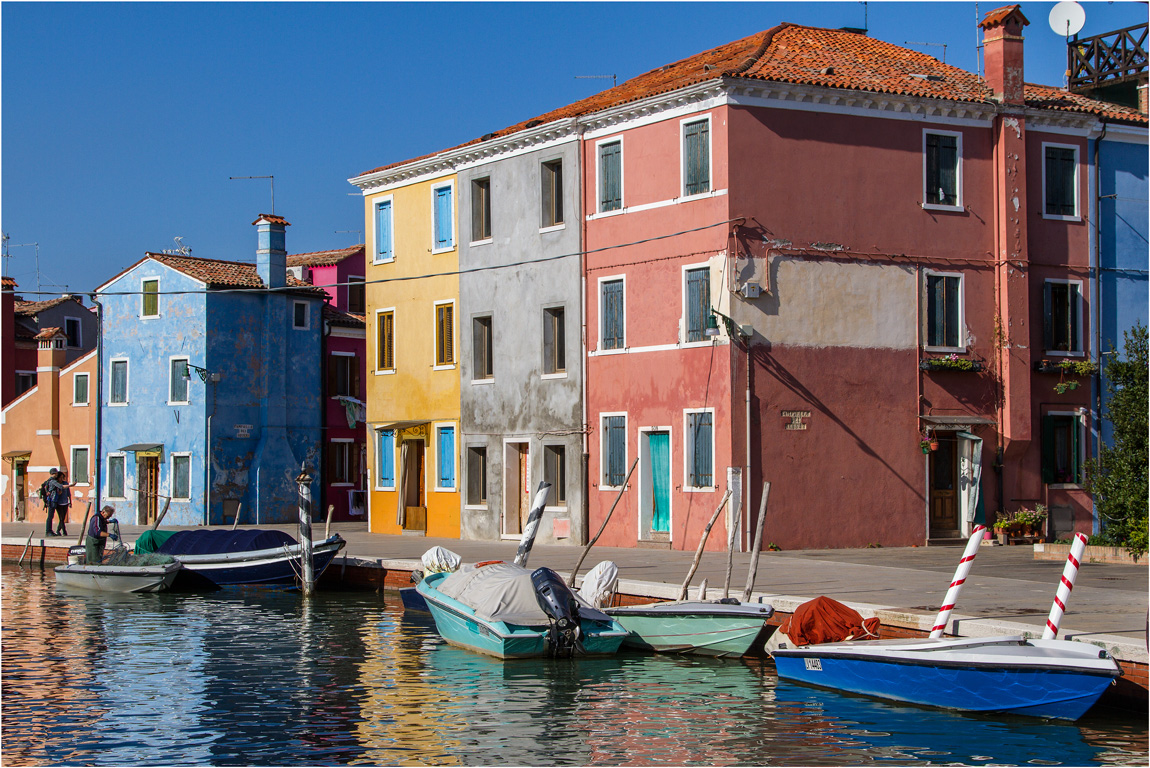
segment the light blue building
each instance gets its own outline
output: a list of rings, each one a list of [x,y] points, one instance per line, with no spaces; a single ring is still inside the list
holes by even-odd
[[[96,290],[101,319],[100,418],[100,504],[112,503],[121,522],[146,525],[162,514],[166,525],[224,524],[239,515],[240,524],[293,523],[298,517],[296,477],[303,463],[311,469],[313,494],[320,485],[322,290],[298,281],[286,273],[285,219],[263,214],[254,222],[259,236],[255,263],[203,259],[184,254],[150,254]]]

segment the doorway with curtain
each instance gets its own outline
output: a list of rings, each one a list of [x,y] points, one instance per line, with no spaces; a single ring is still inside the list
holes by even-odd
[[[671,492],[670,431],[662,429],[643,431],[641,443],[640,524],[641,539],[661,542],[670,541]]]
[[[400,486],[397,490],[397,502],[399,507],[397,520],[403,531],[426,532],[427,524],[427,508],[423,501],[425,480],[424,465],[425,443],[420,439],[405,439],[400,446],[400,465],[399,480]]]
[[[158,506],[159,472],[159,457],[154,455],[141,455],[137,452],[137,474],[138,486],[137,490],[138,524],[147,525],[154,522],[157,514]]]
[[[935,431],[939,447],[928,456],[929,489],[929,539],[959,539],[969,536],[975,525],[984,521],[985,513],[980,491],[982,440],[972,433],[953,431]]]
[[[520,537],[529,516],[531,504],[529,442],[506,442],[505,446],[504,461],[503,526],[503,536]]]

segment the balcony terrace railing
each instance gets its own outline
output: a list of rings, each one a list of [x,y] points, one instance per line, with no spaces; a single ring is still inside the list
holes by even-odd
[[[1135,80],[1147,74],[1147,35],[1148,25],[1142,24],[1088,38],[1071,40],[1068,47],[1069,86],[1072,90],[1082,88],[1092,88]]]

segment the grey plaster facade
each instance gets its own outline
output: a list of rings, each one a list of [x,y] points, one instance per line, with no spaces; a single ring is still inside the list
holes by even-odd
[[[461,538],[494,540],[519,534],[535,488],[543,478],[553,479],[558,461],[562,460],[561,494],[554,490],[535,540],[540,543],[581,544],[587,540],[585,506],[582,357],[581,220],[577,139],[573,134],[569,140],[552,143],[546,148],[479,161],[459,171],[460,289],[459,332],[461,384]],[[553,224],[545,211],[544,179],[552,180],[555,167],[562,167],[562,224]],[[562,360],[556,360],[560,350],[550,338],[562,315]],[[484,215],[483,196],[489,200],[489,228],[475,221]]]

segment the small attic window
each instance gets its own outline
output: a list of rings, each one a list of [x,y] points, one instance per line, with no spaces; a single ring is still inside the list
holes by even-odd
[[[819,69],[820,74],[825,75],[835,75],[835,70],[833,66],[829,66],[831,67],[826,67],[820,70]]]

